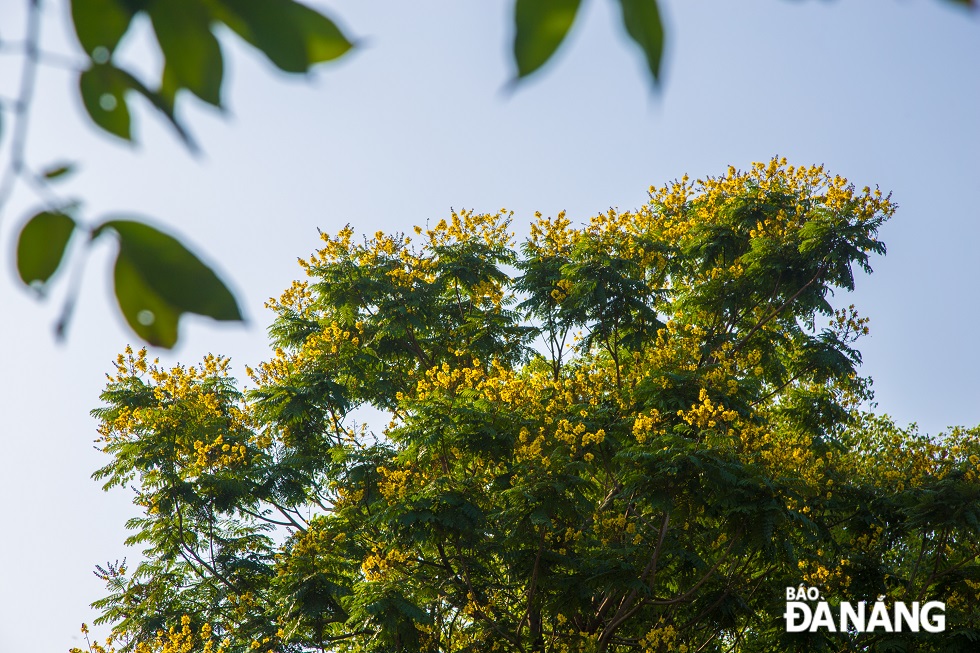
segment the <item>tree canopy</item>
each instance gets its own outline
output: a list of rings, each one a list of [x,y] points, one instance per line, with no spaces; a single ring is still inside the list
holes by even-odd
[[[107,649],[156,653],[238,651],[972,651],[978,638],[980,430],[959,430],[931,439],[869,411],[870,380],[858,376],[858,341],[869,329],[855,308],[834,305],[885,248],[876,233],[896,207],[882,191],[856,187],[818,167],[794,167],[776,159],[693,182],[686,177],[651,191],[649,203],[634,211],[610,210],[579,226],[564,214],[532,222],[529,238],[515,245],[509,213],[456,212],[432,227],[359,239],[351,228],[323,237],[323,247],[301,262],[306,276],[272,301],[271,359],[248,370],[250,388],[231,378],[227,359],[211,355],[198,365],[164,369],[143,350],[121,353],[96,412],[108,463],[94,475],[109,487],[132,487],[141,515],[129,522],[129,544],[144,547],[142,561],[98,568],[110,593],[95,604],[115,633]],[[782,619],[786,586],[817,586],[829,600],[946,601],[945,633],[787,633]]]

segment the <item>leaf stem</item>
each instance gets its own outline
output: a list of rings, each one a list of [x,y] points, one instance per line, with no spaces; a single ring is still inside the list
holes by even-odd
[[[55,325],[54,331],[56,342],[63,343],[67,338],[67,328],[73,314],[81,288],[81,282],[84,272],[84,267],[93,242],[90,237],[85,243],[83,251],[75,257],[69,280],[69,284],[64,304],[60,315]]]

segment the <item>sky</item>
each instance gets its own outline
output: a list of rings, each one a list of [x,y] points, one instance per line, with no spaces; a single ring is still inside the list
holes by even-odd
[[[505,89],[513,75],[511,2],[340,0],[323,5],[361,44],[354,53],[307,76],[283,77],[257,53],[225,34],[225,113],[186,98],[183,115],[204,151],[192,157],[145,105],[136,110],[136,148],[98,132],[83,119],[71,70],[43,69],[31,121],[29,161],[39,168],[56,161],[78,160],[81,170],[61,186],[63,194],[82,199],[87,220],[138,214],[179,235],[230,282],[249,321],[241,326],[185,317],[176,350],[153,352],[166,363],[194,363],[209,352],[231,356],[237,374],[269,356],[265,331],[272,316],[262,305],[303,274],[295,261],[318,248],[318,229],[333,233],[349,223],[357,232],[404,231],[448,216],[451,209],[514,210],[514,230],[524,233],[535,211],[583,222],[610,207],[633,209],[646,202],[648,188],[688,174],[696,178],[784,155],[793,165],[821,164],[856,183],[892,191],[900,211],[880,232],[889,254],[874,261],[875,274],[858,278],[856,292],[834,298],[871,318],[872,335],[860,345],[880,410],[933,434],[955,424],[980,424],[980,347],[976,347],[980,227],[976,195],[980,180],[980,17],[940,0],[873,1],[661,0],[669,37],[662,88],[651,89],[639,52],[624,40],[613,1],[585,0],[576,26],[554,62],[509,94]],[[139,554],[123,546],[126,519],[136,514],[127,490],[105,493],[89,475],[108,460],[94,448],[94,409],[115,355],[135,339],[118,317],[110,287],[113,244],[97,245],[86,265],[77,308],[64,345],[52,335],[67,285],[63,277],[45,302],[38,302],[16,282],[12,258],[17,230],[39,201],[22,186],[0,218],[0,496],[4,497],[0,542],[0,653],[61,652],[79,644],[79,626],[97,615],[87,604],[103,595],[93,565]],[[66,3],[47,2],[43,41],[45,50],[76,53]],[[153,71],[159,62],[147,24],[140,24],[120,54],[140,70]],[[0,1],[0,38],[23,34],[23,0]],[[16,57],[0,53],[0,98],[16,93]],[[5,166],[9,134],[0,143]]]

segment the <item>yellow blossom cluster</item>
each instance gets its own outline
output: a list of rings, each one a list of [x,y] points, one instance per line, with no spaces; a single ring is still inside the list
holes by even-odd
[[[384,549],[375,545],[364,560],[361,568],[366,580],[371,581],[378,581],[388,579],[400,568],[412,562],[409,554],[392,547]]]
[[[208,354],[197,366],[175,366],[168,369],[160,366],[158,361],[148,362],[145,348],[137,352],[128,347],[116,360],[116,375],[109,378],[113,385],[143,388],[140,402],[121,406],[112,411],[100,411],[99,435],[107,450],[128,442],[139,442],[151,434],[166,434],[172,446],[173,461],[187,476],[250,464],[248,444],[258,442],[252,431],[253,420],[247,403],[231,388],[229,374],[229,359]]]
[[[734,411],[728,410],[721,404],[712,402],[706,389],[702,388],[699,395],[699,402],[692,405],[690,409],[677,411],[677,415],[685,422],[700,429],[714,429],[721,423],[729,423],[735,421],[739,415]]]
[[[383,466],[376,468],[382,480],[378,484],[378,490],[388,501],[394,501],[405,498],[411,490],[411,482],[413,474],[411,469],[389,469]]]
[[[638,534],[636,528],[636,520],[621,513],[616,513],[608,511],[598,512],[593,516],[594,522],[594,532],[603,546],[608,546],[612,542],[619,542],[622,538],[627,537],[635,544],[639,544],[642,540],[642,535]]]
[[[314,294],[307,281],[294,280],[288,289],[283,292],[278,299],[272,298],[266,301],[265,307],[276,312],[291,311],[304,318],[312,318],[315,314],[313,303]]]
[[[487,376],[479,359],[472,359],[469,365],[451,366],[448,362],[444,362],[425,371],[424,375],[418,380],[416,388],[416,398],[420,401],[425,400],[431,392],[442,391],[450,391],[450,393],[466,388],[475,388]]]
[[[193,472],[199,473],[209,469],[220,468],[229,468],[246,464],[248,451],[244,444],[231,444],[225,443],[223,434],[219,434],[212,442],[206,443],[200,440],[195,440],[193,446],[196,457],[195,463],[191,468]]]
[[[511,219],[513,212],[503,208],[495,214],[481,214],[468,210],[452,211],[450,220],[441,220],[434,228],[425,230],[430,246],[441,246],[454,242],[466,242],[472,239],[480,239],[485,245],[507,247],[511,245],[513,235],[509,230]],[[421,233],[422,229],[416,226],[416,232]]]
[[[745,452],[753,454],[773,475],[791,475],[813,486],[819,485],[825,477],[826,459],[813,450],[811,435],[797,431],[777,431],[765,426],[744,426],[738,433]],[[802,512],[809,512],[808,506],[802,506]]]
[[[678,653],[688,653],[688,646],[682,643],[676,644],[679,634],[677,630],[674,626],[668,624],[661,627],[655,627],[651,629],[640,639],[639,643],[644,653],[659,653],[665,651],[675,651]]]
[[[856,478],[862,478],[895,492],[920,486],[930,479],[942,479],[955,472],[971,483],[980,480],[980,432],[976,429],[957,428],[947,433],[932,437],[920,434],[914,429],[900,429],[885,417],[873,418],[867,415],[853,434],[858,438],[854,446],[841,456],[838,465],[843,474]],[[879,463],[883,460],[888,460],[887,466]]]
[[[565,212],[561,211],[556,218],[544,218],[540,212],[535,213],[536,220],[531,224],[528,245],[529,251],[537,256],[547,253],[569,253],[569,252],[580,232],[571,228],[571,221],[567,217]]]
[[[851,563],[844,557],[830,562],[819,559],[799,560],[798,565],[803,583],[809,586],[817,587],[830,594],[844,595],[852,583],[852,577],[848,572]],[[818,550],[818,556],[822,556],[823,551]]]
[[[653,436],[660,435],[664,432],[661,429],[662,422],[659,410],[654,409],[645,413],[640,413],[635,417],[632,429],[632,433],[638,443],[643,444]]]
[[[258,607],[258,599],[252,591],[246,591],[240,594],[234,593],[229,594],[228,601],[231,607],[231,613],[235,621],[244,622],[250,614],[254,614]]]
[[[219,641],[214,638],[210,624],[206,623],[195,633],[191,626],[191,618],[186,615],[181,618],[181,627],[172,626],[168,631],[159,630],[154,641],[137,643],[133,653],[226,653],[231,642],[227,639]],[[88,641],[88,628],[84,623],[81,629],[88,643],[87,651],[79,648],[72,648],[68,653],[119,653],[115,643],[126,636],[124,634],[110,635],[103,645],[98,642]]]

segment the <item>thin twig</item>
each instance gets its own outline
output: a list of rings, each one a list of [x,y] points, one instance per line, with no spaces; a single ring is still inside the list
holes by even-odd
[[[74,264],[69,279],[69,284],[61,314],[55,325],[55,339],[60,343],[65,341],[67,334],[67,328],[73,314],[76,303],[81,290],[81,282],[84,272],[84,268],[93,241],[89,237],[85,244],[85,248],[81,254],[75,257]]]
[[[29,109],[33,96],[40,53],[39,47],[41,11],[40,0],[29,0],[25,43],[23,47],[24,59],[20,82],[20,90],[16,101],[13,106],[13,130],[9,166],[0,179],[0,220],[2,220],[3,209],[12,194],[17,179],[23,170],[28,131]]]

